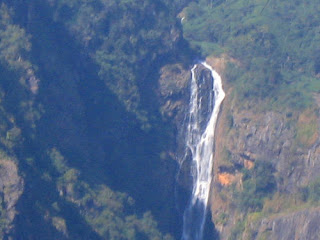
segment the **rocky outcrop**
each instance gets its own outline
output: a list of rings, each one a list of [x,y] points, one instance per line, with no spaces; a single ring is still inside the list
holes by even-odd
[[[301,239],[315,240],[319,239],[320,233],[319,223],[320,219],[320,208],[313,209],[309,209],[296,212],[280,216],[275,217],[270,219],[264,219],[260,222],[260,226],[255,230],[257,231],[250,234],[255,239],[264,239],[268,240],[277,239],[289,240],[296,239],[303,240]]]
[[[212,185],[211,202],[212,217],[216,227],[220,234],[221,239],[229,239],[232,231],[240,221],[245,219],[247,215],[238,210],[234,192],[241,192],[243,188],[243,169],[252,169],[257,161],[262,161],[270,163],[274,169],[274,174],[276,181],[276,191],[288,199],[297,195],[302,188],[313,182],[319,177],[320,163],[319,121],[318,117],[319,107],[314,106],[301,112],[290,110],[280,112],[273,110],[260,108],[265,103],[253,102],[239,103],[234,96],[232,86],[228,84],[227,80],[223,79],[226,96],[216,131],[216,150],[214,162],[214,180]],[[266,239],[317,239],[317,231],[313,231],[313,224],[318,215],[310,210],[289,214],[280,214],[285,208],[274,209],[272,205],[268,211],[278,214],[276,218],[260,221],[253,220],[247,221],[248,225],[244,226],[240,232],[244,230],[244,234],[237,235],[237,239],[258,239],[266,234],[262,229],[266,226],[266,220],[269,226],[274,226]],[[257,233],[248,236],[248,228]],[[221,61],[215,62],[221,65]],[[220,66],[221,70],[225,68]]]
[[[12,223],[14,219],[17,212],[16,211],[15,206],[20,197],[23,192],[23,182],[22,178],[18,175],[18,171],[17,166],[15,162],[6,158],[1,158],[0,161],[0,203],[1,221],[0,230],[1,228],[0,236],[9,232],[13,226]]]
[[[279,178],[279,186],[280,190],[292,193],[296,191],[298,186],[306,185],[315,178],[316,174],[320,169],[320,162],[316,153],[319,146],[316,144],[309,148],[302,146],[296,138],[297,130],[294,117],[289,118],[284,114],[273,112],[262,113],[260,114],[246,110],[238,112],[232,112],[232,125],[230,130],[225,136],[224,146],[229,155],[229,160],[235,166],[245,166],[246,162],[254,162],[257,160],[262,160],[271,162],[277,171]],[[218,158],[218,164],[224,165]]]
[[[168,154],[179,163],[185,151],[185,134],[184,130],[186,114],[189,107],[189,103],[190,91],[189,87],[190,85],[191,73],[189,69],[185,69],[182,65],[179,64],[165,65],[160,71],[160,77],[158,83],[158,97],[160,104],[160,110],[163,120],[169,122],[174,128],[175,143],[172,147],[172,151]],[[178,178],[177,189],[179,193],[177,195],[180,199],[180,196],[186,194],[191,188],[191,179],[188,173],[189,165],[183,164],[180,168]],[[178,199],[178,205],[184,206],[186,203],[182,200]],[[185,200],[185,197],[181,198]]]
[[[159,88],[159,96],[161,108],[160,110],[162,115],[165,119],[173,119],[177,123],[183,121],[186,109],[189,105],[189,88],[190,72],[188,69],[184,69],[180,64],[165,65],[160,71]]]
[[[225,72],[227,62],[240,63],[223,55],[221,58],[208,58],[207,61],[221,74],[226,95],[221,111],[216,130],[214,168],[214,178],[211,191],[211,203],[212,217],[221,239],[229,239],[235,236],[239,239],[317,239],[318,231],[315,227],[320,215],[318,207],[311,210],[309,206],[302,207],[300,211],[295,211],[296,207],[288,209],[286,205],[287,199],[296,199],[300,193],[301,189],[311,184],[317,179],[320,168],[319,111],[319,106],[315,105],[301,112],[291,109],[280,112],[269,108],[261,108],[264,103],[248,101],[242,104],[237,99],[231,84],[227,81]],[[161,112],[164,118],[177,126],[177,150],[174,157],[179,160],[184,150],[184,124],[189,103],[189,81],[191,77],[190,71],[177,64],[165,66],[161,71],[161,76],[159,82],[159,97],[161,104]],[[274,169],[273,174],[275,181],[275,189],[280,199],[271,198],[269,206],[264,209],[261,217],[254,217],[248,213],[239,210],[235,192],[241,192],[243,188],[243,175],[244,169],[250,170],[254,168],[257,161],[267,162]],[[190,191],[191,178],[188,173],[190,166],[186,160],[181,166],[178,178],[178,185],[187,192]],[[199,69],[196,74],[200,74],[202,78],[207,78],[206,72]],[[302,202],[298,200],[290,206],[297,206]],[[244,224],[239,228],[241,220]],[[238,235],[233,234],[236,230]]]

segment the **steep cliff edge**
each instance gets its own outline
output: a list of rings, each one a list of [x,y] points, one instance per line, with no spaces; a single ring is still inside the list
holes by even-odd
[[[226,77],[226,73],[222,72],[224,86],[227,94],[217,128],[214,165],[214,180],[212,184],[211,205],[212,217],[221,239],[259,239],[264,236],[268,239],[316,239],[317,233],[313,227],[314,221],[320,221],[318,215],[309,208],[317,205],[317,201],[310,201],[310,186],[317,185],[318,174],[320,166],[319,143],[319,107],[315,105],[301,112],[290,109],[285,111],[269,110],[262,110],[265,103],[249,101],[243,102],[238,101],[234,90]]]
[[[239,103],[233,84],[228,79],[228,63],[240,64],[237,61],[226,56],[218,58],[208,57],[207,61],[221,74],[226,95],[221,111],[216,131],[215,141],[214,178],[212,184],[210,204],[213,221],[221,239],[317,239],[318,232],[314,225],[319,219],[318,209],[319,193],[315,190],[319,185],[320,156],[319,127],[319,107],[316,103],[302,111],[291,108],[285,110],[266,108],[266,102],[249,100]],[[162,68],[159,83],[160,88],[159,95],[162,106],[161,111],[164,118],[175,123],[177,127],[176,151],[172,153],[177,160],[183,155],[184,134],[184,119],[188,107],[190,71],[177,64]],[[178,177],[178,189],[185,193],[189,191],[191,182],[188,172],[189,166],[186,161],[181,167]],[[179,204],[186,204],[182,199]]]

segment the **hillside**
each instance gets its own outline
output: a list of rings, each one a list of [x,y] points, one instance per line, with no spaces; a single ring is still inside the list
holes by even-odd
[[[153,85],[157,78],[157,72],[162,64],[176,58],[179,47],[185,45],[174,11],[180,7],[164,1],[145,1],[141,4],[133,1],[2,1],[0,11],[0,64],[1,80],[0,85],[1,107],[1,177],[1,238],[6,239],[171,239],[177,236],[180,228],[173,195],[175,172],[178,164],[168,154],[172,141],[171,125],[159,119],[157,100],[152,98]]]
[[[1,0],[0,6],[0,239],[88,239],[107,240],[181,239],[183,215],[192,191],[191,162],[181,160],[189,154],[185,147],[187,113],[190,105],[191,66],[199,59],[206,60],[222,77],[222,83],[226,96],[221,107],[215,134],[213,174],[209,204],[211,211],[207,217],[204,239],[316,239],[320,233],[317,224],[320,220],[320,174],[319,108],[320,103],[320,5],[311,1],[203,0],[142,0]],[[202,67],[195,73],[208,86],[211,79],[209,72]]]

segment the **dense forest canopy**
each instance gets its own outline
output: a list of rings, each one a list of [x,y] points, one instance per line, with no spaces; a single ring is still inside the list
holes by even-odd
[[[154,115],[157,106],[143,99],[145,92],[150,91],[150,84],[155,79],[148,79],[162,66],[156,66],[175,58],[177,49],[182,40],[181,29],[176,14],[184,2],[175,3],[168,1],[114,1],[110,0],[92,1],[83,0],[75,1],[19,1],[2,1],[0,7],[0,45],[1,145],[2,154],[16,163],[24,176],[25,190],[18,205],[21,212],[14,222],[18,227],[10,233],[15,239],[23,235],[27,239],[47,239],[49,235],[55,239],[171,239],[177,232],[177,226],[172,225],[174,213],[163,207],[172,205],[172,199],[168,203],[166,195],[160,196],[162,189],[171,195],[164,184],[158,194],[152,187],[159,184],[166,168],[160,161],[166,161],[174,167],[169,158],[161,160],[160,154],[168,143],[164,143],[165,129],[160,120],[154,120],[150,131],[150,119],[156,119]],[[1,230],[9,232],[11,222],[6,219],[9,214],[2,210]],[[167,219],[159,226],[150,210],[158,217]],[[142,168],[149,168],[149,173],[141,174]],[[141,126],[151,132],[141,131]]]
[[[151,80],[147,80],[148,69],[152,67],[151,63],[160,58],[172,54],[173,49],[181,40],[180,30],[177,26],[176,9],[173,2],[169,1],[156,0],[130,1],[112,1],[108,0],[90,1],[69,1],[59,0],[57,1],[49,1],[52,6],[55,10],[54,15],[55,20],[64,24],[69,30],[86,49],[90,55],[100,67],[99,76],[105,81],[107,85],[118,97],[125,105],[128,111],[136,112],[138,118],[143,122],[147,122],[147,113],[141,107],[141,89],[138,87]]]
[[[264,1],[248,0],[213,1],[201,0],[192,3],[184,10],[185,18],[183,22],[185,38],[189,40],[193,45],[198,47],[204,56],[212,54],[216,55],[224,53],[238,60],[240,66],[230,66],[229,72],[230,80],[234,79],[234,83],[241,99],[253,97],[264,98],[270,96],[277,107],[284,104],[293,108],[302,108],[311,105],[310,91],[320,91],[317,76],[319,72],[319,53],[320,39],[319,24],[320,20],[319,13],[319,5],[311,1],[297,0],[292,2],[268,0]]]

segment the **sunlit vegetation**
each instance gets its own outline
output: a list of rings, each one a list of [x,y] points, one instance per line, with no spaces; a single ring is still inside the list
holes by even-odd
[[[270,198],[276,189],[276,180],[274,174],[274,170],[272,166],[269,162],[265,161],[256,161],[254,167],[251,169],[244,169],[242,178],[243,186],[240,192],[236,191],[234,195],[235,200],[238,204],[239,211],[248,212],[259,211],[262,209],[264,202],[268,197]]]
[[[250,0],[246,1],[233,0],[229,1],[201,0],[197,3],[193,2],[185,10],[186,18],[183,24],[185,37],[206,56],[212,54],[226,53],[239,61],[239,66],[230,65],[227,71],[233,72],[233,84],[239,100],[243,101],[254,98],[259,99],[270,99],[265,103],[271,108],[280,109],[284,106],[296,109],[302,109],[311,105],[313,101],[310,92],[316,92],[320,90],[320,85],[318,84],[320,35],[318,26],[320,21],[319,13],[319,6],[307,1],[298,0],[293,2],[265,1]]]
[[[27,70],[31,68],[31,63],[26,59],[27,52],[29,52],[31,48],[30,40],[30,36],[27,35],[24,29],[17,25],[13,24],[12,18],[12,14],[9,9],[3,2],[0,6],[0,59],[1,63],[7,65],[10,70],[14,70],[21,74],[26,74]]]
[[[300,114],[297,124],[297,139],[299,144],[305,147],[312,147],[316,142],[319,136],[318,133],[318,127],[319,129],[318,121],[318,117],[316,113],[316,110],[312,109],[309,109],[305,111]]]

